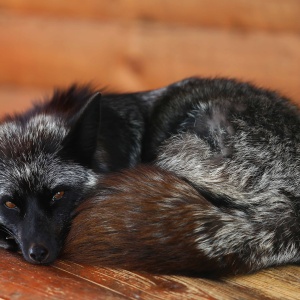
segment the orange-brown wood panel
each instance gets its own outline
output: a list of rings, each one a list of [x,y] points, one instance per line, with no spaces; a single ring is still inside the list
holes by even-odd
[[[41,101],[45,96],[51,95],[51,91],[35,88],[25,87],[21,88],[17,86],[0,86],[0,118],[6,114],[11,114],[17,112],[23,112],[31,106],[33,102]]]
[[[87,0],[83,2],[79,0],[68,1],[54,0],[50,1],[30,0],[25,1],[21,0],[0,0],[1,7],[28,13],[34,13],[48,15],[104,19],[133,20],[159,21],[165,23],[177,23],[195,26],[208,26],[213,27],[254,29],[300,31],[300,24],[299,20],[300,10],[300,4],[298,0],[254,0],[250,1],[246,0],[185,0],[184,2],[177,0],[148,0],[143,1],[137,0]]]
[[[83,82],[92,81],[98,85],[106,85],[124,91],[155,88],[189,76],[197,75],[204,76],[228,76],[252,81],[260,85],[276,89],[300,102],[300,42],[299,35],[290,33],[243,32],[209,29],[201,29],[131,23],[79,21],[31,16],[7,13],[0,18],[0,43],[1,47],[0,66],[0,81],[4,84],[49,88],[55,85],[66,85],[76,81]]]

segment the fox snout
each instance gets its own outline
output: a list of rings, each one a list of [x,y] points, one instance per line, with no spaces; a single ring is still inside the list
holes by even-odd
[[[21,242],[20,248],[25,259],[29,262],[35,264],[50,264],[55,261],[58,255],[60,248],[60,246],[52,240],[52,241],[47,240],[49,241],[38,242],[24,243]]]
[[[19,232],[18,239],[19,246],[25,259],[29,262],[35,264],[50,264],[57,258],[61,245],[60,239],[61,227],[53,220],[48,219],[46,215],[36,213],[38,216],[25,217],[24,221],[21,225],[21,231]]]
[[[35,263],[39,264],[42,263],[46,263],[49,256],[49,251],[45,245],[33,243],[29,248],[28,252],[28,256],[34,264]]]

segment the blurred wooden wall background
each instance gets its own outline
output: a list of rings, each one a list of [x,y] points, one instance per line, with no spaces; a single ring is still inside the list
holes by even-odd
[[[107,86],[116,91],[132,91],[159,87],[189,76],[197,75],[206,76],[228,76],[250,81],[266,87],[276,89],[300,103],[300,0],[121,0],[53,0],[49,1],[31,0],[0,0],[0,113],[15,110],[21,110],[28,106],[30,101],[50,92],[54,86],[65,86],[75,81],[84,83],[91,81],[98,86]]]

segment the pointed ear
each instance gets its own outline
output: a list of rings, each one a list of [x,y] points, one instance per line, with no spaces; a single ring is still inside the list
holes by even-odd
[[[90,166],[97,146],[98,134],[100,123],[100,104],[101,94],[98,92],[92,95],[85,105],[71,120],[71,128],[69,132],[63,141],[62,145],[63,147],[60,154],[65,157],[73,159],[83,165]]]

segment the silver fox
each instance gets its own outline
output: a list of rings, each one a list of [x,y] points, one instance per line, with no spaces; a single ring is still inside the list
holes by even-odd
[[[52,99],[36,106],[25,114],[6,118],[0,126],[0,161],[1,165],[0,222],[3,227],[3,247],[20,249],[28,262],[48,264],[55,260],[64,246],[63,253],[66,257],[89,263],[164,273],[188,272],[195,273],[250,272],[264,267],[300,261],[299,234],[300,189],[299,132],[300,119],[299,109],[288,100],[273,92],[229,79],[212,79],[190,78],[157,90],[130,94],[105,94],[101,97],[93,89],[78,87],[55,93]],[[15,239],[5,240],[8,234]]]

